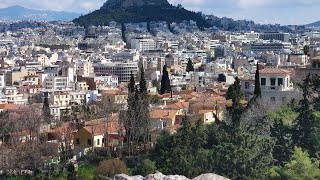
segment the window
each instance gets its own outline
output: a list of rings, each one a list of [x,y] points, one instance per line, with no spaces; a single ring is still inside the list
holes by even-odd
[[[270,78],[270,82],[271,86],[275,86],[276,84],[276,78]]]
[[[105,141],[105,138],[102,138],[102,142],[104,145]]]
[[[168,122],[164,121],[162,123],[162,128],[163,128],[167,127],[167,123]]]
[[[275,102],[275,97],[271,97],[271,101],[274,102]]]
[[[284,85],[283,82],[283,78],[278,78],[278,86]]]
[[[245,82],[245,89],[249,89],[249,82]]]
[[[80,143],[80,142],[79,138],[76,138],[76,144],[79,145]]]
[[[88,145],[92,145],[92,140],[90,139],[88,139],[87,142]]]
[[[261,84],[262,86],[266,86],[266,78],[261,78]]]
[[[97,145],[100,145],[100,139],[97,139]]]

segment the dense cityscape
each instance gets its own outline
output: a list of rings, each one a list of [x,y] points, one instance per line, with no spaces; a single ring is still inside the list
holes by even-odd
[[[151,0],[146,5],[139,1],[126,1],[120,5],[117,0],[109,0],[99,10],[71,21],[11,20],[8,14],[0,23],[0,179],[74,179],[177,180],[264,179],[320,179],[319,161],[320,157],[320,95],[320,31],[317,25],[288,26],[256,24],[252,21],[223,18],[186,11],[181,5],[171,6],[165,1],[161,5],[184,13],[185,17],[151,19],[144,22],[131,22],[125,14],[137,7],[157,7]],[[127,9],[117,19],[122,22],[117,22],[102,13],[105,9],[109,10],[115,7]],[[138,17],[144,21],[145,17],[136,15],[130,18]],[[25,17],[41,18],[41,16],[30,15]],[[20,11],[25,11],[20,7],[13,7]],[[113,10],[113,15],[119,11]],[[194,18],[188,19],[188,14]]]

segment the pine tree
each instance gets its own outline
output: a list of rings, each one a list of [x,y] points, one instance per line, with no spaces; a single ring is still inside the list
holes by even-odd
[[[187,72],[195,71],[194,70],[193,64],[191,59],[189,58],[186,69]]]
[[[162,94],[169,93],[171,90],[169,75],[167,70],[167,66],[165,64],[163,67],[163,72],[161,82],[160,94]]]
[[[146,81],[144,75],[144,67],[142,63],[140,70],[140,89],[139,89],[142,94],[146,95],[147,93],[147,86]]]

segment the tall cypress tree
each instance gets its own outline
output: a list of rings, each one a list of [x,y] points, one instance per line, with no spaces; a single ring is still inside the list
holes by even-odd
[[[147,88],[146,81],[144,75],[144,67],[142,63],[140,70],[140,89],[139,89],[142,94],[147,94]]]
[[[254,94],[255,98],[260,98],[262,97],[261,90],[260,78],[259,69],[259,64],[257,61],[257,69],[255,75],[255,85]]]
[[[128,85],[128,92],[130,93],[134,93],[135,87],[135,79],[133,74],[131,71],[130,77],[130,81]]]
[[[48,95],[47,93],[44,98],[42,111],[44,120],[47,122],[49,121],[51,116],[49,104]]]
[[[163,72],[161,82],[160,94],[162,94],[169,93],[171,90],[169,75],[167,70],[167,66],[165,64],[163,67]]]
[[[189,58],[186,69],[187,72],[195,71],[194,70],[193,64],[191,59]]]

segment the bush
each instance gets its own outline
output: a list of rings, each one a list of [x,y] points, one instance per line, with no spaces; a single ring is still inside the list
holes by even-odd
[[[112,177],[117,174],[128,174],[128,170],[126,164],[122,161],[118,159],[108,159],[110,160],[105,160],[101,161],[99,165],[96,170],[95,175],[101,177]]]
[[[143,160],[141,163],[140,162],[137,166],[135,172],[135,174],[144,176],[148,176],[147,175],[155,173],[155,172],[157,168],[156,169],[156,164],[155,162],[148,159]]]

